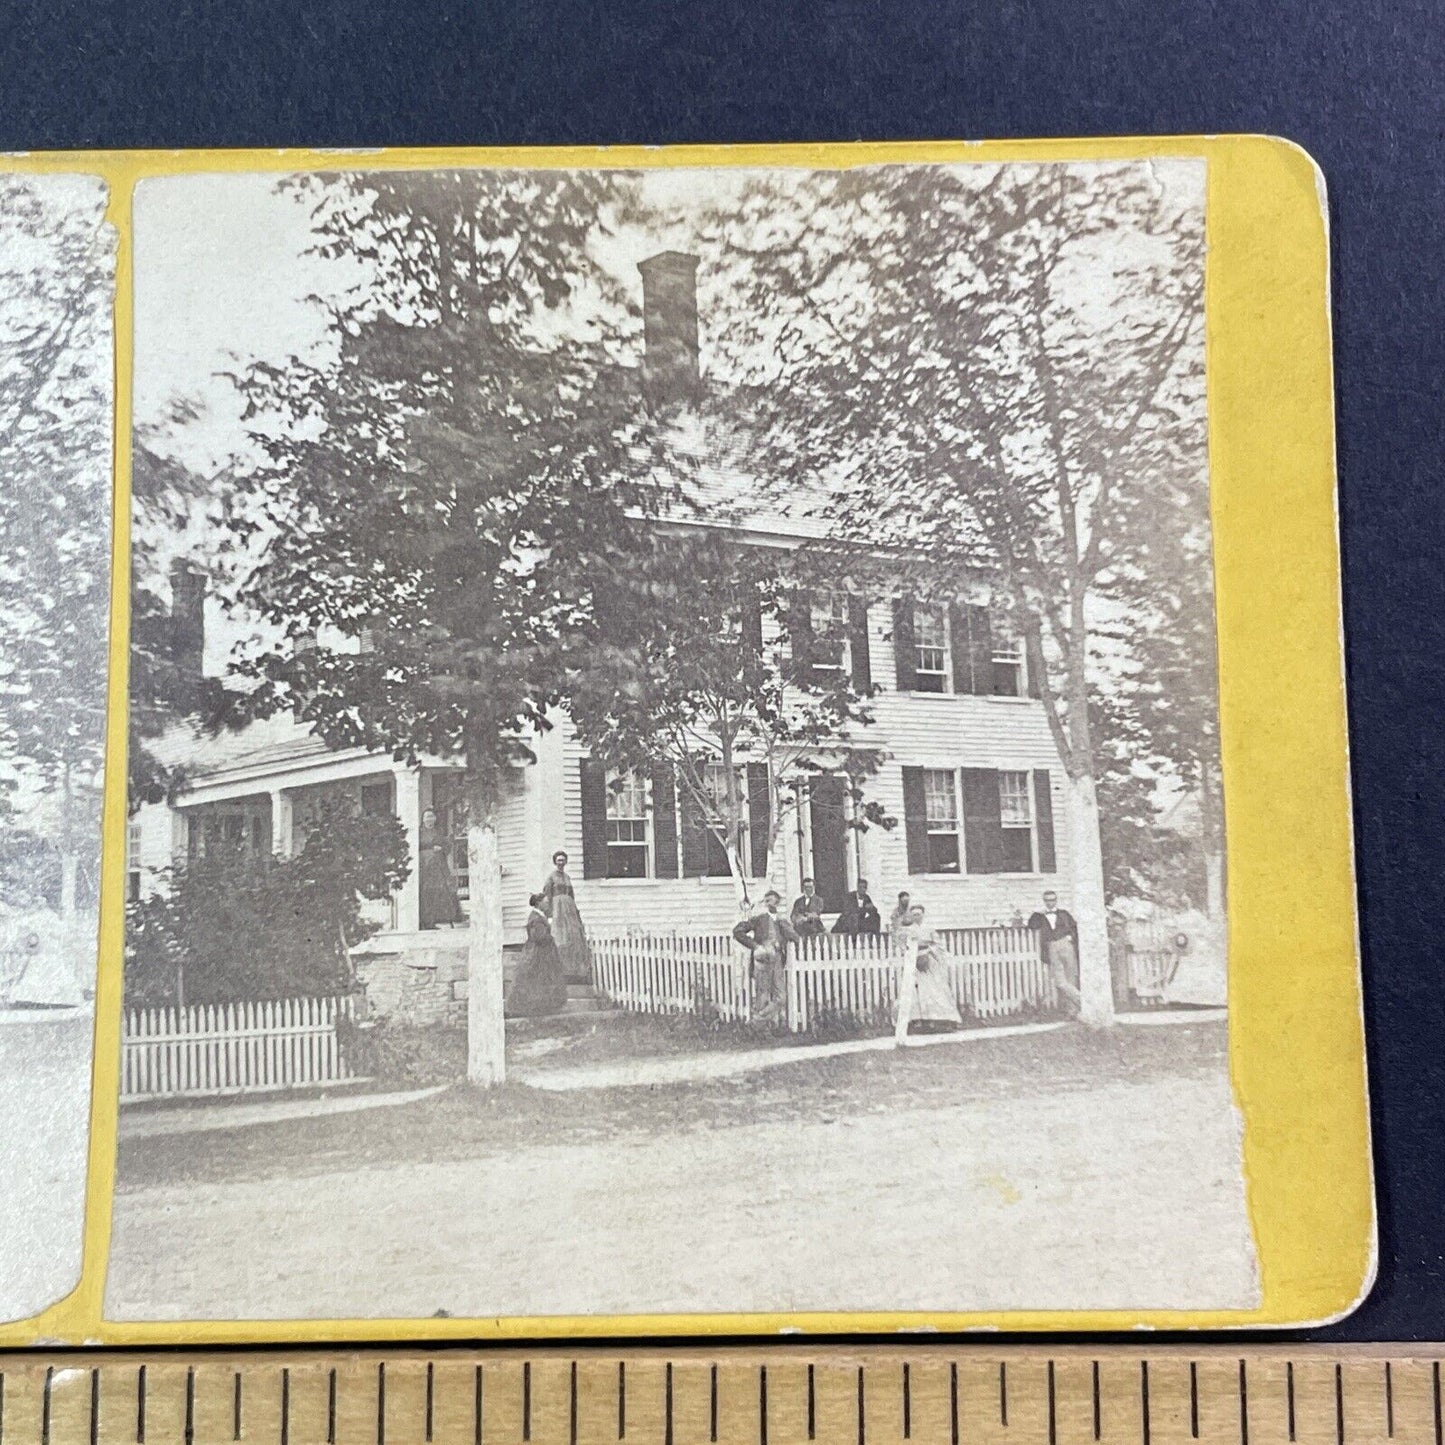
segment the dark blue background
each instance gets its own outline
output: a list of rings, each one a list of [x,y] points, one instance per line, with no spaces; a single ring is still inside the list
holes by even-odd
[[[1328,179],[1334,244],[1337,381],[1353,751],[1382,1245],[1379,1283],[1367,1305],[1331,1334],[1342,1339],[1445,1336],[1445,1009],[1440,982],[1445,945],[1445,762],[1436,743],[1445,709],[1445,497],[1442,493],[1445,219],[1445,23],[1435,5],[1414,0],[1224,0],[1194,5],[1107,0],[811,0],[593,0],[570,4],[347,0],[330,3],[148,0],[0,3],[0,148],[773,141],[964,138],[1254,131],[1289,136],[1313,153]]]

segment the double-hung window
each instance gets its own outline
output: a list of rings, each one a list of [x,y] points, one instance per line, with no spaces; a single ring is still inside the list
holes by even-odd
[[[1030,789],[1030,774],[1025,771],[1000,771],[998,775],[1001,843],[1000,848],[1000,872],[1031,872],[1034,868],[1033,845],[1033,807]]]
[[[811,664],[814,672],[844,673],[849,665],[847,601],[844,595],[832,592],[814,594],[811,600],[811,627],[812,633]]]
[[[126,897],[128,902],[138,902],[141,896],[142,886],[141,858],[142,840],[142,830],[140,821],[133,819],[128,822],[126,840]]]
[[[929,873],[960,873],[962,859],[961,828],[955,774],[953,770],[927,769],[923,775]]]
[[[994,695],[1011,696],[1021,696],[1025,693],[1024,678],[1024,654],[1021,640],[1004,635],[995,630],[992,645],[992,691]]]
[[[914,614],[915,670],[915,685],[918,691],[941,693],[948,691],[948,671],[949,645],[946,615],[942,609],[931,607],[917,607]]]
[[[609,777],[606,803],[607,873],[608,878],[646,878],[651,876],[649,827],[646,780],[634,770]]]

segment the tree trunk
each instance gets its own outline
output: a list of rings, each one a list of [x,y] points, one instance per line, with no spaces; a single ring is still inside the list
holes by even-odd
[[[1095,1027],[1110,1026],[1114,1020],[1112,981],[1097,798],[1093,776],[1067,777],[1066,783],[1073,910],[1079,929],[1080,1021]]]
[[[478,799],[470,800],[467,834],[469,887],[468,972],[468,1080],[489,1087],[503,1082],[505,1077],[505,1039],[501,861],[494,809]]]

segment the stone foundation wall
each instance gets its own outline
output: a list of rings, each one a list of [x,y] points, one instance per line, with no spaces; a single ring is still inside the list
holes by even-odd
[[[464,1025],[467,1018],[467,955],[465,949],[437,947],[408,950],[404,952],[362,955],[355,960],[358,979],[366,994],[368,1016],[410,1025]],[[503,970],[509,986],[516,962],[509,949]]]

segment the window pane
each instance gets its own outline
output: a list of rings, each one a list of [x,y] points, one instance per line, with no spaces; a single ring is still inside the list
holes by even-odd
[[[959,843],[957,832],[951,833],[930,833],[928,839],[929,865],[928,871],[932,873],[956,873],[960,872]]]
[[[1006,828],[1029,828],[1032,822],[1032,814],[1028,773],[1020,771],[1000,771],[999,776],[1000,810],[1001,823]]]
[[[607,852],[609,878],[644,878],[648,876],[646,847],[629,844],[609,844]]]
[[[1032,845],[1032,835],[1030,830],[1021,828],[1005,828],[1000,831],[999,872],[1033,872]]]
[[[847,630],[845,598],[838,594],[816,594],[811,603],[811,617],[813,640],[811,658],[813,666],[840,670],[845,665]]]
[[[954,774],[948,770],[927,770],[924,775],[926,815],[930,828],[937,826],[956,828],[957,822],[956,794],[954,784]]]
[[[646,819],[646,798],[645,781],[634,771],[618,777],[609,778],[607,792],[607,815],[609,819]]]

